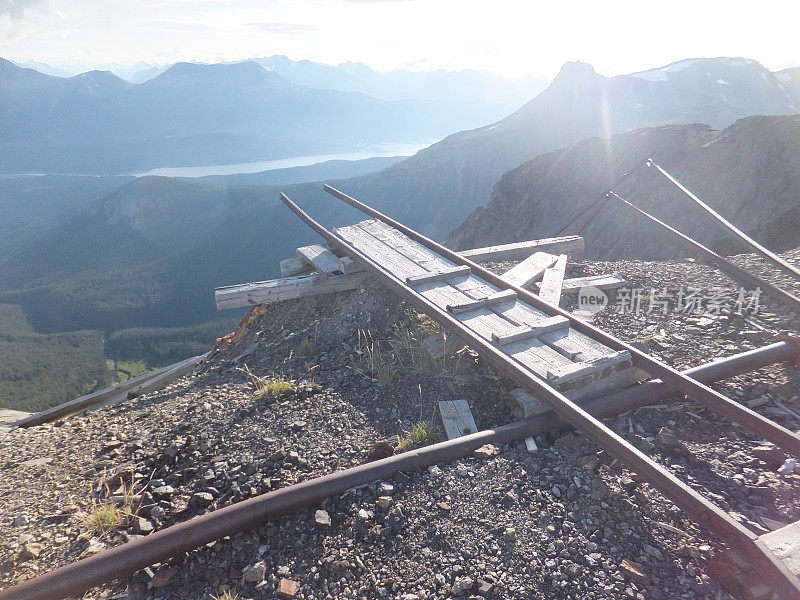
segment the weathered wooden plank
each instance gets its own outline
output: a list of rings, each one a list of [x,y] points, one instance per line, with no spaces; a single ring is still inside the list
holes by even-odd
[[[312,266],[320,272],[328,274],[341,274],[340,262],[339,258],[328,248],[320,244],[308,245],[297,249],[297,256],[304,262]]]
[[[542,334],[539,339],[570,360],[586,361],[612,355],[614,351],[595,340],[571,328],[565,328]],[[385,224],[375,221],[364,221],[363,227],[377,234],[390,243],[415,264],[423,261],[428,269],[440,269],[452,266],[451,262],[420,245],[412,243],[406,236]],[[521,301],[495,306],[493,311],[503,316],[514,326],[534,324],[549,316]],[[489,296],[500,292],[498,288],[474,276],[462,280],[454,281],[450,284],[472,299]],[[547,373],[538,373],[545,377]]]
[[[477,427],[466,400],[461,399],[453,401],[440,401],[438,404],[444,428],[448,439],[452,439],[477,432]]]
[[[282,260],[280,263],[280,269],[281,277],[290,277],[301,273],[305,270],[309,269],[308,265],[302,261],[299,257],[294,257]]]
[[[262,303],[273,303],[287,300],[355,289],[368,275],[363,271],[351,274],[329,276],[322,273],[230,286],[215,289],[215,300],[219,310],[239,308]]]
[[[496,306],[505,302],[516,300],[517,294],[512,290],[503,290],[492,295],[458,304],[449,305],[446,307],[449,312],[456,314],[465,312],[479,308],[487,308]]]
[[[791,572],[800,577],[800,520],[769,533],[760,536],[760,538],[773,553],[785,563]]]
[[[471,269],[467,266],[460,266],[438,271],[432,271],[424,274],[414,275],[406,277],[406,283],[410,285],[415,286],[433,282],[445,281],[448,279],[471,274]]]
[[[365,221],[350,230],[350,236],[357,239],[356,247],[374,256],[380,255],[384,267],[401,279],[409,274],[420,272],[424,263],[426,270],[440,270],[453,267],[453,263],[423,247],[412,242],[401,233],[379,222]],[[505,352],[514,357],[543,378],[552,365],[572,365],[572,359],[593,360],[614,355],[615,351],[573,329],[566,328],[542,334],[540,338],[514,342],[503,348]],[[506,332],[521,324],[536,323],[549,316],[521,301],[517,300],[498,305],[491,310],[483,308],[456,316],[459,320],[481,337],[491,340],[492,333]],[[450,281],[448,286],[442,282],[427,284],[417,290],[427,299],[443,308],[458,302],[471,301],[496,294],[501,290],[473,275]],[[595,388],[606,392],[645,378],[646,374],[636,369],[639,378],[628,377],[619,381],[616,371],[627,368],[624,363],[609,367],[600,366],[593,374],[577,379],[567,379],[555,384],[560,388],[568,389],[571,395],[582,396],[586,386],[586,397],[593,397]],[[550,347],[540,342],[549,338]]]
[[[536,252],[502,275],[501,278],[511,284],[525,288],[542,277],[546,269],[554,264],[557,259],[554,255],[543,252]]]
[[[356,225],[335,230],[355,247],[375,257],[386,268],[402,281],[408,276],[424,270],[415,260],[399,252],[412,253],[411,249],[400,246],[396,248],[387,244],[396,241],[390,236],[384,236],[384,242],[372,236],[371,231],[384,233],[374,221],[366,221]],[[504,349],[544,378],[548,369],[556,366],[570,364],[568,359],[536,339],[511,345]],[[490,342],[492,332],[502,332],[513,328],[514,324],[488,309],[479,309],[457,316],[460,320],[478,335]],[[450,285],[440,282],[434,282],[417,287],[417,291],[429,300],[444,309],[449,304],[456,304],[474,299]],[[446,262],[436,266],[446,267],[452,263]]]
[[[557,330],[543,334],[538,338],[571,360],[592,360],[615,352],[598,341],[570,328]],[[521,301],[497,306],[493,310],[518,325],[531,325],[547,317],[546,314]],[[497,292],[498,288],[471,276],[466,282],[455,283],[455,287],[472,297],[486,296]]]
[[[606,356],[595,360],[576,363],[548,371],[547,376],[548,380],[562,384],[582,378],[618,364],[631,361],[630,353],[627,351],[619,351],[610,356]]]
[[[552,316],[532,325],[521,325],[516,327],[512,330],[507,332],[492,335],[492,341],[496,344],[503,346],[513,342],[540,336],[545,333],[552,331],[569,327],[569,320],[561,316]]]
[[[577,293],[581,288],[590,286],[603,290],[615,289],[624,286],[627,282],[622,276],[615,274],[611,275],[601,275],[576,278],[567,278],[563,280],[561,294]]]
[[[584,383],[581,387],[564,391],[565,395],[575,402],[581,402],[628,387],[649,378],[647,373],[637,368],[628,366],[603,377]],[[526,418],[538,415],[550,410],[549,404],[521,388],[515,388],[510,393],[510,407],[515,418]]]
[[[560,304],[562,289],[567,261],[567,254],[561,254],[553,265],[545,270],[541,284],[539,286],[539,298],[556,306]]]
[[[364,266],[360,263],[355,261],[351,258],[347,256],[339,257],[339,270],[345,274],[349,274],[364,271]]]
[[[581,256],[584,251],[584,239],[580,236],[564,236],[519,242],[460,251],[459,254],[476,262],[523,260],[535,252],[540,251],[556,254],[568,254],[574,256]]]

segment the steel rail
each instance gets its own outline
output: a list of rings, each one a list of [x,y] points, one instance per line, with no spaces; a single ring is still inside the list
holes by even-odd
[[[33,578],[6,590],[0,590],[0,600],[56,600],[70,596],[78,596],[88,589],[220,539],[214,536],[222,532],[222,537],[238,533],[269,519],[279,517],[316,504],[355,486],[390,477],[399,471],[411,471],[463,457],[484,444],[506,444],[543,434],[554,428],[563,428],[570,425],[551,411],[531,418],[436,444],[283,488],[197,517]],[[700,380],[709,382],[738,375],[776,363],[800,363],[800,342],[787,340],[692,368],[684,372]],[[595,416],[606,417],[664,400],[672,394],[672,390],[660,381],[654,380],[615,393],[583,402],[582,406]]]
[[[633,167],[624,173],[602,194],[579,213],[560,230],[556,235],[560,235],[570,227],[574,223],[580,219],[583,215],[593,207],[595,207],[600,203],[604,203],[608,193],[617,187],[637,170],[651,160],[652,154],[648,154],[648,156],[640,161]],[[597,211],[596,209],[590,217],[585,220],[580,226],[577,231],[582,231],[586,227],[588,223],[595,215]]]
[[[362,263],[366,268],[381,277],[382,281],[433,319],[468,343],[486,360],[508,376],[519,385],[539,396],[560,416],[592,439],[597,444],[641,476],[673,502],[696,517],[698,521],[708,526],[727,542],[742,550],[758,569],[770,578],[773,588],[786,600],[800,600],[800,582],[781,560],[769,550],[757,544],[758,537],[725,512],[610,429],[600,421],[540,378],[526,366],[474,332],[444,309],[438,306],[410,288],[393,274],[338,235],[322,226],[285,195],[281,194],[282,201],[311,228],[336,247]],[[677,371],[672,371],[682,378]]]
[[[746,407],[734,402],[720,393],[703,384],[683,375],[675,369],[667,365],[559,307],[544,301],[528,290],[509,283],[491,271],[445,247],[363,203],[326,184],[324,190],[364,213],[389,225],[456,264],[469,266],[473,272],[501,289],[513,289],[521,299],[550,315],[561,315],[568,319],[572,327],[616,350],[627,350],[631,355],[633,363],[655,377],[659,378],[680,392],[738,423],[757,435],[774,443],[790,454],[800,457],[800,436]]]
[[[585,230],[591,222],[604,207],[607,203],[609,199],[607,193],[597,204],[594,209],[579,226],[576,230],[575,235],[582,235]]]
[[[616,199],[624,205],[632,209],[652,222],[681,239],[686,246],[695,250],[712,261],[719,268],[738,280],[763,289],[769,296],[800,313],[800,299],[793,295],[747,271],[705,246],[674,228],[620,196],[612,191],[609,196]]]
[[[750,237],[718,213],[678,181],[669,173],[651,159],[646,164],[659,172],[702,209],[736,236],[756,253],[785,273],[800,280],[800,269],[790,263]]]

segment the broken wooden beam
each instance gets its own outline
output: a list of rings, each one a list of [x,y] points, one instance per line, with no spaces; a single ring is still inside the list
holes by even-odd
[[[264,303],[265,304],[300,298],[356,289],[369,275],[365,270],[355,273],[329,276],[321,273],[222,287],[215,289],[215,300],[218,310],[238,308]]]
[[[118,403],[130,397],[134,397],[155,391],[164,387],[176,379],[192,371],[195,367],[208,354],[202,354],[155,370],[138,376],[116,385],[77,398],[31,415],[15,423],[18,427],[29,427],[65,418],[97,406]]]
[[[454,304],[447,304],[446,309],[450,312],[456,314],[483,308],[488,308],[517,299],[517,294],[512,290],[504,290],[486,297],[466,302]]]
[[[501,278],[508,283],[524,288],[541,279],[545,270],[556,262],[557,256],[543,252],[536,252],[502,275]]]
[[[471,249],[459,252],[460,255],[475,262],[523,260],[537,251],[559,254],[568,254],[574,256],[581,256],[584,251],[584,237],[573,235],[512,243],[508,244]]]
[[[555,384],[563,384],[594,375],[601,372],[610,367],[626,363],[631,364],[631,355],[626,349],[615,353],[609,356],[604,356],[594,360],[575,363],[551,369],[547,371],[547,379]]]
[[[539,297],[544,301],[557,306],[560,304],[563,284],[567,261],[567,254],[561,254],[553,265],[545,270],[541,284],[539,286]]]
[[[724,589],[737,598],[749,600],[772,600],[776,597],[760,572],[751,563],[745,555],[734,548],[728,548],[717,554],[708,562],[709,573]],[[760,535],[757,543],[764,545],[776,555],[795,576],[800,577],[800,521],[783,526],[771,532]]]
[[[477,427],[466,399],[451,401],[440,401],[438,404],[444,428],[448,439],[452,439],[477,432]]]
[[[617,274],[611,275],[600,275],[572,278],[565,278],[562,283],[561,294],[566,294],[577,293],[581,288],[588,287],[594,287],[600,290],[610,290],[622,287],[627,283],[624,277]]]
[[[342,273],[339,258],[328,248],[320,244],[315,244],[297,248],[297,256],[305,263],[311,266],[321,273],[332,274],[338,274]]]
[[[280,271],[281,277],[289,277],[300,274],[304,271],[309,269],[309,266],[298,257],[293,257],[280,261]]]

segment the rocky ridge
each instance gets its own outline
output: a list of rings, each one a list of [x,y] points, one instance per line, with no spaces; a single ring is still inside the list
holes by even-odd
[[[633,131],[604,139],[587,139],[566,148],[541,155],[507,172],[495,185],[489,203],[477,209],[448,237],[448,246],[458,249],[553,236],[592,203],[622,175],[650,156],[707,204],[759,241],[776,250],[786,250],[800,245],[800,208],[796,192],[798,188],[800,116],[759,116],[744,118],[721,130],[698,124],[664,126]],[[625,199],[695,239],[728,255],[748,250],[743,245],[653,168],[641,167],[614,190]],[[605,261],[627,258],[661,259],[691,256],[680,242],[630,209],[610,200],[585,230],[586,256]]]

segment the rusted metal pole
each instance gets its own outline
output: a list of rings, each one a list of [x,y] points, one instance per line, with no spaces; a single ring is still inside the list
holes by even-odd
[[[722,270],[741,282],[746,283],[760,288],[771,297],[800,314],[800,299],[793,295],[745,270],[717,253],[655,217],[649,213],[641,209],[612,191],[609,195],[657,225],[673,234],[683,241],[686,246],[695,250],[707,258]]]
[[[604,204],[607,200],[607,194],[618,186],[642,166],[648,163],[651,159],[652,154],[648,154],[648,156],[640,161],[633,167],[621,175],[606,191],[590,204],[563,227],[556,235],[560,235],[565,231],[582,216],[594,206],[600,204]],[[597,207],[593,212],[579,227],[576,233],[582,232],[599,210]]]
[[[569,427],[568,423],[551,410],[532,418],[425,447],[273,491],[189,520],[33,578],[15,586],[0,591],[0,600],[54,600],[79,596],[88,589],[131,574],[140,569],[192,550],[226,536],[244,531],[259,524],[315,505],[350,488],[377,480],[389,478],[399,471],[411,471],[460,458],[487,443],[506,444],[545,433],[551,429]],[[797,363],[800,359],[800,344],[789,341],[781,341],[764,347],[690,369],[684,373],[705,382],[715,381],[781,362]],[[661,382],[654,380],[616,393],[582,402],[584,409],[598,417],[611,416],[646,405],[658,403],[673,394],[670,388]]]
[[[366,214],[387,224],[456,264],[469,266],[474,273],[501,289],[513,289],[521,299],[550,315],[560,315],[568,319],[572,327],[616,350],[627,350],[631,355],[634,364],[652,375],[661,379],[682,393],[736,422],[758,435],[774,443],[790,454],[800,457],[800,436],[762,416],[754,411],[731,400],[720,393],[680,373],[676,370],[565,310],[540,298],[528,290],[509,283],[491,271],[449,249],[369,206],[326,184],[323,188],[329,193]],[[284,196],[284,202],[289,199]]]
[[[646,164],[654,168],[658,171],[703,210],[711,216],[735,235],[751,249],[756,253],[785,273],[797,279],[800,279],[800,269],[790,263],[751,238],[714,210],[679,182],[669,173],[651,159]]]
[[[507,375],[519,385],[537,395],[564,419],[588,436],[598,445],[642,477],[677,505],[714,531],[727,542],[741,549],[760,572],[770,578],[770,587],[787,599],[800,600],[800,582],[774,553],[757,544],[758,538],[728,514],[621,437],[534,373],[522,363],[479,335],[444,309],[412,289],[373,259],[350,244],[342,237],[324,228],[285,195],[281,194],[282,201],[309,226],[336,247],[362,263],[367,269],[381,277],[381,281],[446,328],[450,328],[460,338],[468,343],[488,362]],[[734,403],[720,394],[672,369],[666,368],[666,373],[674,379],[682,380],[718,396],[726,403],[721,408],[731,414],[740,408],[757,417],[752,420],[746,412],[744,420],[758,424],[760,420],[786,432],[791,440],[800,441],[793,433]],[[539,300],[540,305],[553,309],[553,305]],[[773,428],[761,427],[774,435]],[[461,257],[462,264],[472,263]],[[511,288],[522,291],[517,285]]]

